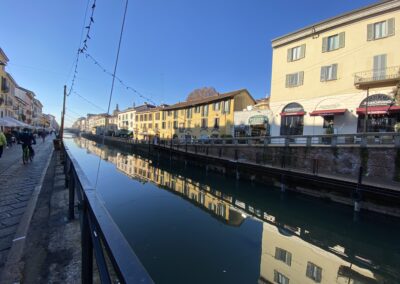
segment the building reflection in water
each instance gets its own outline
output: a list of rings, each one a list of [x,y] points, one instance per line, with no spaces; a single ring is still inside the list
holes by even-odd
[[[206,211],[216,218],[228,225],[235,226],[240,226],[246,217],[255,218],[263,223],[259,283],[325,283],[356,284],[393,283],[375,271],[373,261],[354,255],[350,258],[345,248],[339,245],[331,246],[323,239],[308,241],[307,235],[311,232],[300,228],[277,222],[277,218],[242,201],[233,196],[202,183],[172,172],[168,169],[154,165],[153,161],[136,154],[125,154],[113,149],[101,147],[95,142],[81,138],[76,138],[75,143],[79,146],[109,162],[113,163],[119,171],[130,177],[143,182],[151,182],[159,187],[170,191],[182,197],[196,206]],[[399,272],[392,271],[391,279],[394,273],[396,278],[400,276]]]

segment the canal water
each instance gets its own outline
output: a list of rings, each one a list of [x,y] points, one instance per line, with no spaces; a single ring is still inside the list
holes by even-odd
[[[97,180],[97,190],[114,220],[153,279],[157,283],[352,283],[400,283],[400,223],[397,219],[373,213],[364,212],[355,216],[352,208],[288,192],[282,194],[279,189],[253,182],[239,181],[233,178],[209,172],[199,166],[195,167],[154,153],[128,153],[115,148],[100,146],[95,142],[80,137],[70,137],[64,141],[94,186]],[[101,160],[99,174],[97,173],[100,156]]]

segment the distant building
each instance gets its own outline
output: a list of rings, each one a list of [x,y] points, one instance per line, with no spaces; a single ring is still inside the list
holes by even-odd
[[[249,137],[270,136],[270,117],[273,115],[269,108],[269,98],[264,98],[266,99],[257,100],[255,105],[251,105],[247,106],[244,110],[234,112],[234,137]]]
[[[395,123],[400,122],[400,107],[395,101],[400,80],[400,0],[384,1],[328,19],[272,40],[273,53],[271,87],[271,109],[274,114],[271,118],[271,135],[315,135],[335,132],[341,134],[363,132],[389,132],[394,130]]]

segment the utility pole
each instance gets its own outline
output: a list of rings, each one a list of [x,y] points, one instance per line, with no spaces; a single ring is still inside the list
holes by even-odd
[[[60,137],[61,141],[63,139],[64,125],[65,108],[66,98],[67,91],[67,87],[68,86],[64,85],[64,92],[63,103],[63,107],[61,121]]]

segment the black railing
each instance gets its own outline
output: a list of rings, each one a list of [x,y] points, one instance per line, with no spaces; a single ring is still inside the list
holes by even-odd
[[[66,185],[69,190],[69,219],[75,219],[75,205],[77,204],[79,214],[81,230],[82,262],[82,283],[93,283],[93,252],[95,257],[101,283],[154,283],[147,272],[112,218],[102,202],[98,197],[95,188],[91,185],[83,171],[68,149],[63,147],[64,168],[66,179]]]

